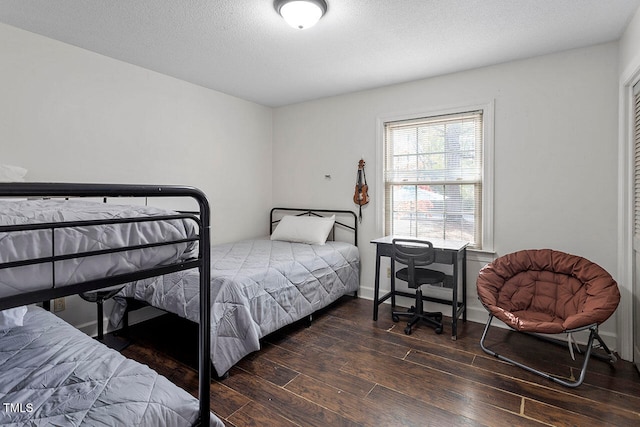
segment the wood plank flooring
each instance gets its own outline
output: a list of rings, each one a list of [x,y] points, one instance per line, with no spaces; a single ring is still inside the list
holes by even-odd
[[[409,337],[403,333],[405,322],[392,323],[389,305],[382,305],[378,322],[371,321],[372,301],[345,297],[316,315],[310,327],[300,322],[265,338],[262,350],[248,356],[231,369],[229,378],[211,383],[211,409],[229,426],[530,426],[627,426],[640,425],[640,376],[632,363],[620,360],[614,365],[592,358],[585,382],[576,389],[566,388],[485,355],[478,344],[484,324],[459,322],[458,341],[451,341],[449,324],[440,336],[426,325],[419,325]],[[122,354],[148,365],[191,393],[197,396],[197,326],[171,314],[131,327],[130,337],[133,342]],[[542,342],[532,337],[492,327],[487,343],[489,347],[513,358],[529,362],[537,360],[536,366],[566,376],[579,371],[580,359],[571,361],[567,348]]]

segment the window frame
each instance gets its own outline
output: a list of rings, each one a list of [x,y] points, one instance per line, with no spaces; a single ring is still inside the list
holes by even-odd
[[[420,112],[413,112],[381,116],[377,120],[377,143],[376,158],[377,162],[376,197],[377,201],[376,218],[376,229],[380,235],[384,234],[386,217],[385,183],[384,178],[385,148],[385,126],[386,122],[406,121],[439,116],[459,114],[471,111],[482,111],[483,119],[483,144],[482,151],[483,155],[482,176],[482,195],[481,242],[478,248],[468,248],[472,251],[493,253],[493,207],[494,169],[494,101],[481,103],[470,103],[463,106],[437,109]]]

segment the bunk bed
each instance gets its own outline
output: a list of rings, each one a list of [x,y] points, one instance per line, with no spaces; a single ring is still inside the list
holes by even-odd
[[[218,377],[225,377],[232,366],[249,353],[260,349],[260,339],[282,327],[302,319],[311,320],[314,313],[347,294],[358,295],[360,260],[357,245],[357,216],[351,211],[315,209],[275,208],[270,211],[269,223],[270,237],[214,245],[211,250],[211,361]],[[142,280],[129,284],[115,297],[116,303],[110,319],[112,325],[118,325],[123,318],[126,326],[126,310],[140,301],[193,321],[198,321],[197,277],[192,269],[171,274]]]
[[[224,425],[210,412],[209,315],[209,205],[203,193],[193,187],[133,185],[28,183],[2,183],[0,187],[0,308],[0,393],[4,407],[0,412],[0,424],[5,425],[103,425]],[[195,271],[198,276],[199,310],[201,317],[199,321],[199,400],[195,398],[146,366],[128,359],[79,331],[56,316],[34,304],[65,296],[85,292],[187,269]],[[200,208],[197,213],[179,213],[147,207],[133,207],[87,201],[81,198],[121,198],[173,197],[194,199]]]

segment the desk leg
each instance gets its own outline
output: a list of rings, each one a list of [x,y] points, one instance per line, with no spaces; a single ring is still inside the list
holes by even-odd
[[[102,341],[104,336],[103,331],[103,303],[102,299],[98,298],[96,302],[97,306],[97,339]]]
[[[458,286],[461,286],[462,294],[462,300],[460,303],[460,307],[462,310],[462,321],[466,323],[467,317],[467,295],[466,272],[466,248],[463,248],[462,251],[457,252],[454,257],[453,274],[454,288],[453,286],[452,317],[452,340],[457,340],[457,322],[459,314],[458,313]]]
[[[463,322],[467,322],[467,276],[466,267],[467,261],[466,259],[467,255],[466,248],[464,248],[462,254],[462,281],[463,303]]]
[[[377,321],[378,316],[379,294],[380,267],[380,252],[378,247],[376,247],[376,259],[375,274],[374,293],[373,316],[373,321]]]
[[[395,262],[394,258],[391,258],[390,263],[390,279],[391,301],[391,305],[394,309],[396,305],[396,300],[395,295],[396,297],[395,280]]]
[[[453,284],[452,307],[452,340],[457,340],[457,322],[458,300],[459,274],[458,264],[459,258],[457,253],[454,258],[453,269],[453,278],[452,276]]]

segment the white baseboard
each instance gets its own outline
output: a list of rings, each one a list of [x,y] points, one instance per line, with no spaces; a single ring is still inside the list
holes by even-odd
[[[129,313],[129,326],[134,325],[157,317],[165,313],[165,312],[150,306],[147,306]],[[98,328],[96,319],[93,321],[87,322],[80,325],[75,325],[77,329],[78,329],[92,337],[96,337]],[[103,317],[104,332],[105,334],[120,329],[121,325],[117,327],[113,327],[109,321],[108,317]]]
[[[474,301],[468,301],[467,310],[467,321],[485,325],[488,319],[488,313],[480,303],[474,299]],[[617,351],[616,346],[616,336],[608,332],[599,331],[600,336],[608,347],[613,351]],[[444,315],[450,315],[451,306],[434,303],[429,303],[428,310],[442,311]],[[361,286],[357,294],[361,298],[373,301],[373,288],[365,287]],[[578,343],[583,345],[588,342],[589,331],[582,331],[573,334],[573,339]],[[405,297],[396,296],[396,304],[401,307],[409,307],[413,305],[413,300]],[[506,325],[495,318],[491,325],[497,327],[505,329],[511,329]],[[564,341],[567,341],[567,334],[559,334],[557,335],[547,335],[547,337]],[[379,292],[381,295],[388,292],[388,290]],[[383,304],[390,304],[390,300],[386,300]],[[636,360],[640,360],[639,354]]]

